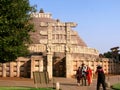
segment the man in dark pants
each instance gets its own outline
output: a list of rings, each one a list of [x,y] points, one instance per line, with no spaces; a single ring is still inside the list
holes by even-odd
[[[82,87],[83,85],[86,86],[87,85],[86,80],[86,72],[87,68],[83,62],[81,69],[82,69],[82,79],[81,77],[82,83]]]
[[[81,71],[81,67],[79,67],[76,73],[77,82],[78,86],[80,86],[80,82],[82,75]]]
[[[102,68],[102,66],[98,65],[100,66],[97,66],[97,67],[96,73],[98,74],[97,81],[97,90],[101,89],[100,88],[101,83],[102,84],[103,90],[106,90],[105,81],[105,76],[104,72]]]

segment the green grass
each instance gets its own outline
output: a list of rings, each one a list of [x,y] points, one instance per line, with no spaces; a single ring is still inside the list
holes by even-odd
[[[115,90],[120,90],[120,83],[116,83],[118,84],[115,84],[111,87]]]
[[[51,88],[36,88],[24,87],[0,87],[0,90],[55,90]]]

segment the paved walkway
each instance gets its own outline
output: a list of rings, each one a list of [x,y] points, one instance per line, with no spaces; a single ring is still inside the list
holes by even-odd
[[[93,79],[93,81],[91,85],[89,86],[77,86],[76,79],[72,79],[60,78],[53,78],[50,82],[49,84],[45,85],[46,84],[41,85],[37,85],[37,87],[51,87],[55,88],[56,86],[56,82],[59,82],[60,84],[60,86],[61,90],[96,90],[96,79]],[[18,78],[0,78],[0,86],[19,86],[32,87],[36,87],[36,85],[35,85],[33,80],[32,79]],[[111,76],[108,78],[107,76],[107,79],[111,85],[112,85],[119,82],[120,84],[120,75],[116,75],[118,76]],[[108,88],[107,90],[113,90],[109,88]]]

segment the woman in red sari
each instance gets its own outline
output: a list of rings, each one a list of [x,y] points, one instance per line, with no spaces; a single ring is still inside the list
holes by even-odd
[[[87,72],[87,78],[88,84],[89,86],[92,82],[92,71],[90,67],[88,65],[87,70],[86,74]]]

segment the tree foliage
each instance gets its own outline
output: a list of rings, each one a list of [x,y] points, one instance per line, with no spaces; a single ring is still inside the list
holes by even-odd
[[[119,50],[120,52],[119,47],[114,47],[110,49],[111,51],[106,52],[102,55],[106,58],[114,58],[116,60],[120,61],[120,55]]]
[[[29,22],[30,20],[30,13],[34,10],[35,10],[33,6],[32,8],[29,4],[29,0],[0,0],[0,62],[6,62],[15,60],[17,57],[26,55],[28,53],[27,46],[24,44],[28,44],[30,42],[30,38],[29,33],[32,29],[33,31],[33,25]]]
[[[112,58],[112,52],[109,51],[103,54],[105,58]]]

